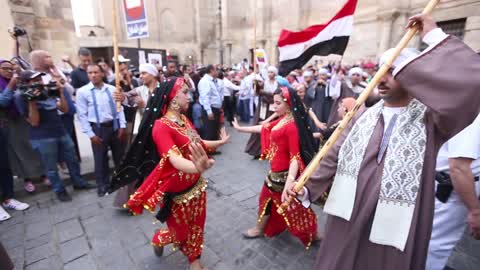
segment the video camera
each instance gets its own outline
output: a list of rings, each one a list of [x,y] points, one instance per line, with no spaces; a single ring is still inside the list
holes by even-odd
[[[27,35],[27,31],[23,28],[16,26],[15,27],[14,25],[13,30],[9,30],[9,32],[13,34],[13,36],[18,37],[22,36]]]
[[[24,84],[18,85],[18,90],[22,91],[22,95],[26,100],[30,101],[35,100],[45,100],[52,97],[56,98],[60,97],[60,93],[59,88],[56,81],[52,80],[47,84],[38,83],[30,84]],[[40,94],[36,96],[35,92],[36,90],[40,92]]]

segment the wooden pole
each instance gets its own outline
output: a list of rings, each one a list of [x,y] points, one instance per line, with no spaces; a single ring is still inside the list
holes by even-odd
[[[112,0],[113,4],[112,13],[112,24],[113,32],[112,30],[113,44],[114,55],[115,83],[115,88],[120,91],[121,91],[120,83],[119,64],[118,58],[119,54],[118,46],[117,15],[117,1],[119,0]],[[117,112],[120,112],[122,107],[121,102],[117,101],[116,106]]]
[[[254,6],[253,4],[254,12],[253,24],[254,36],[253,56],[253,60],[254,74],[253,80],[254,86],[253,84],[254,90],[254,95],[257,95],[257,89],[256,76],[257,70],[256,51],[256,46],[257,24],[257,11],[256,6],[257,8],[256,1],[257,0],[253,0]]]
[[[317,167],[340,136],[353,117],[364,103],[381,79],[389,70],[392,66],[394,61],[408,44],[412,38],[416,35],[418,28],[414,26],[409,28],[407,32],[396,46],[393,53],[380,68],[362,93],[358,98],[354,107],[351,111],[347,113],[339,125],[320,151],[314,158],[306,168],[298,180],[294,187],[294,191],[298,192],[303,189],[304,186]],[[429,2],[421,14],[430,14],[440,0],[430,0]],[[294,198],[290,196],[287,201],[282,204],[277,210],[278,214],[283,214],[286,210]]]

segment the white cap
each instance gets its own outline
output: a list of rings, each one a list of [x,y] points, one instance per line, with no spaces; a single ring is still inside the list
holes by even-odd
[[[118,54],[118,57],[119,63],[123,63],[130,62],[130,59],[125,58],[124,56],[120,54],[119,56]],[[113,57],[112,60],[113,61],[115,62],[115,57]]]
[[[307,70],[303,72],[303,76],[306,77],[312,77],[313,76],[313,72],[311,70]]]
[[[360,68],[358,67],[354,67],[350,69],[348,73],[348,76],[351,77],[355,74],[357,74],[361,76],[362,76],[363,72],[364,71]]]
[[[277,68],[273,66],[269,66],[267,69],[268,72],[272,72],[276,75],[278,74],[278,70]]]
[[[322,68],[318,70],[318,74],[321,75],[328,75],[329,73],[328,69],[324,68]]]
[[[158,71],[156,67],[152,64],[146,63],[144,64],[140,64],[139,68],[139,72],[146,72],[150,74],[155,77],[158,76]]]
[[[394,68],[400,66],[403,62],[407,62],[416,57],[420,54],[420,53],[421,52],[414,48],[404,48],[394,62],[392,68]],[[392,48],[383,53],[380,59],[380,66],[384,64],[387,60],[393,53],[394,52],[394,48]]]

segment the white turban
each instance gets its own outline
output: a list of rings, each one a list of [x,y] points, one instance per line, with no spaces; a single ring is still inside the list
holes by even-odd
[[[404,48],[394,62],[392,68],[395,68],[399,66],[403,63],[408,62],[419,55],[420,53],[421,52],[416,49],[412,48]],[[394,48],[392,48],[383,53],[383,54],[380,59],[380,66],[384,64],[387,60],[393,54],[394,50]]]
[[[157,77],[158,75],[158,71],[154,64],[144,63],[146,64],[140,64],[139,68],[139,72],[145,72],[151,74],[151,75]]]
[[[313,72],[310,70],[306,70],[308,71],[304,71],[303,74],[304,77],[312,77],[313,76]]]
[[[361,76],[362,76],[363,72],[364,71],[360,68],[358,67],[354,67],[350,69],[348,73],[348,76],[351,77],[355,74],[357,74]]]
[[[318,74],[321,75],[328,75],[329,73],[329,71],[325,68],[321,68],[320,70],[319,68]]]
[[[277,68],[273,66],[269,66],[267,69],[268,72],[271,72],[275,74],[276,75],[278,74],[278,70]]]

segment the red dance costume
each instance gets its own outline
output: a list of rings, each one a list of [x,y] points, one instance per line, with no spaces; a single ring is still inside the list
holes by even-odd
[[[152,246],[162,246],[172,244],[180,249],[188,258],[190,263],[199,258],[202,252],[204,229],[206,214],[206,195],[205,190],[208,182],[198,174],[191,174],[182,172],[174,168],[167,158],[173,153],[180,154],[183,158],[190,159],[189,145],[193,142],[201,143],[200,138],[189,120],[182,114],[182,119],[185,124],[182,126],[164,116],[155,122],[152,132],[152,136],[161,159],[159,163],[129,200],[125,206],[135,214],[141,214],[144,208],[153,212],[158,204],[162,207],[165,193],[181,193],[187,189],[188,192],[174,197],[171,212],[166,221],[168,229],[159,230],[153,235]]]
[[[277,213],[277,208],[282,204],[281,197],[282,192],[287,176],[291,160],[297,160],[299,165],[300,170],[299,174],[303,171],[305,165],[300,155],[300,141],[296,124],[292,116],[289,114],[264,126],[261,131],[262,147],[262,158],[270,160],[271,170],[267,177],[259,198],[259,223],[265,214],[269,214],[269,218],[265,227],[264,232],[267,237],[272,237],[282,232],[287,229],[295,236],[299,238],[308,249],[316,234],[317,230],[317,220],[314,211],[310,208],[304,208],[296,199],[292,203],[291,208],[282,215]]]

